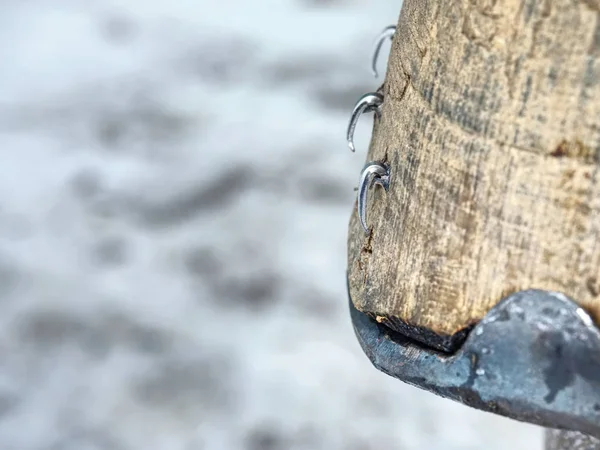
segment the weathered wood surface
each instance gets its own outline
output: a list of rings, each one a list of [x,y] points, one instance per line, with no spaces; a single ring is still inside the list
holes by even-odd
[[[505,295],[528,287],[561,291],[573,298],[600,320],[600,123],[600,0],[405,0],[392,47],[383,93],[385,97],[381,118],[376,122],[367,160],[387,160],[391,167],[391,187],[387,194],[377,187],[370,194],[368,217],[374,231],[367,239],[353,212],[349,238],[349,289],[356,307],[386,324],[442,349],[451,350],[456,335],[478,320]]]

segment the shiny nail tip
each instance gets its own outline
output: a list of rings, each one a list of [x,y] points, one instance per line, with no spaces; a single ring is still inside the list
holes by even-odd
[[[371,64],[371,68],[374,76],[376,79],[379,75],[377,68],[379,57],[383,43],[389,39],[390,41],[393,40],[396,30],[396,26],[392,25],[383,29],[377,38],[374,47],[372,55]]]
[[[369,189],[373,186],[380,185],[387,191],[389,187],[390,170],[388,166],[379,162],[371,162],[366,165],[362,172],[358,188],[358,214],[361,225],[366,234],[369,235],[371,231],[367,223],[367,202]]]
[[[380,114],[380,108],[383,102],[383,95],[377,92],[372,92],[364,95],[358,100],[353,110],[347,129],[346,137],[348,145],[351,151],[355,152],[354,137],[355,130],[359,119],[362,114],[370,112],[375,112],[376,116]]]

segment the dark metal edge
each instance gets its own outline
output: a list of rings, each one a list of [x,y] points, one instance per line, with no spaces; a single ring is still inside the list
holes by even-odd
[[[562,294],[538,290],[528,290],[516,293],[504,299],[475,326],[460,349],[450,355],[428,348],[378,323],[356,309],[350,298],[349,305],[355,333],[364,351],[376,368],[407,383],[476,408],[515,419],[544,426],[578,431],[600,437],[600,332],[594,325],[589,315],[574,302]]]

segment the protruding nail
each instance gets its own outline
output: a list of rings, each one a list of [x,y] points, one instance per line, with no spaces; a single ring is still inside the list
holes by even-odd
[[[372,67],[372,71],[375,78],[379,77],[378,76],[377,65],[379,56],[382,46],[385,41],[389,39],[391,41],[394,37],[396,30],[396,26],[392,25],[383,29],[379,36],[378,36],[374,46],[371,63]]]
[[[381,106],[383,102],[383,98],[382,94],[376,92],[372,92],[364,95],[360,98],[353,109],[347,130],[347,140],[350,151],[355,152],[354,139],[354,133],[358,120],[363,113],[374,111],[376,115],[379,115]]]
[[[370,230],[367,224],[367,200],[369,188],[375,185],[380,185],[387,191],[389,187],[390,171],[388,166],[379,162],[369,162],[362,171],[358,189],[358,213],[360,222],[366,234],[370,234]]]

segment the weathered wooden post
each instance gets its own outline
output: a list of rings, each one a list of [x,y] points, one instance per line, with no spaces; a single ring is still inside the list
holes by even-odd
[[[382,89],[384,97],[381,118],[376,122],[367,160],[388,161],[393,176],[388,194],[376,189],[371,194],[369,213],[373,234],[367,237],[353,214],[349,237],[349,282],[354,305],[392,328],[444,350],[450,350],[458,337],[505,295],[522,289],[533,288],[562,291],[581,303],[597,320],[600,316],[600,183],[598,171],[600,156],[600,1],[585,0],[405,0],[392,48],[386,79]]]
[[[430,348],[450,353],[459,348],[468,333],[503,297],[528,288],[562,292],[577,302],[598,323],[600,319],[600,15],[600,0],[405,0],[392,45],[385,82],[381,89],[383,100],[366,160],[383,162],[390,167],[390,190],[370,189],[368,213],[371,235],[365,234],[354,211],[349,228],[348,281],[353,306],[381,324]]]

